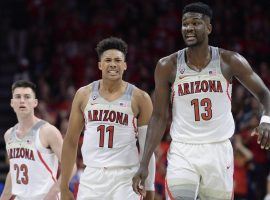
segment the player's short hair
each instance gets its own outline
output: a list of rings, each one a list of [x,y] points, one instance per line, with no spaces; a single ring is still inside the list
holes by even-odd
[[[96,51],[98,55],[99,61],[102,55],[106,50],[115,49],[121,51],[126,57],[128,47],[127,43],[120,38],[114,37],[109,37],[104,39],[97,44]]]
[[[37,88],[35,84],[33,82],[25,80],[19,80],[15,82],[12,84],[12,95],[14,91],[16,88],[31,88],[35,95],[36,95],[36,89],[37,91],[36,87]]]
[[[212,18],[212,14],[213,14],[212,10],[209,6],[209,5],[206,4],[201,2],[194,2],[196,3],[191,3],[187,5],[183,8],[183,15],[188,12],[193,12],[200,13],[204,15],[207,15],[210,19]]]

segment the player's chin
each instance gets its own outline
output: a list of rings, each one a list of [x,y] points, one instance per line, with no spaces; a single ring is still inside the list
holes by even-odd
[[[112,76],[108,77],[108,80],[113,81],[115,81],[121,79],[121,77],[117,76]]]
[[[189,47],[196,47],[198,43],[195,41],[193,42],[186,42],[186,46]]]
[[[197,41],[185,41],[186,46],[189,47],[193,47],[197,46],[198,42],[197,44]]]
[[[24,114],[30,112],[26,109],[19,109],[18,108],[17,113]]]

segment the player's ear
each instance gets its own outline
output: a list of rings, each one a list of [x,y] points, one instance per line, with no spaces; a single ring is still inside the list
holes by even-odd
[[[10,101],[10,105],[13,109],[13,99],[11,99]]]
[[[128,63],[124,62],[124,70],[128,69],[127,68],[127,64]]]
[[[203,18],[206,25],[206,31],[208,35],[212,32],[212,28],[211,21],[210,17],[206,16],[203,17],[205,18]]]
[[[212,27],[211,23],[207,23],[207,34],[209,35],[212,31]]]
[[[102,69],[101,62],[98,62],[98,67],[101,71]]]
[[[34,99],[34,107],[35,109],[38,105],[38,99]]]

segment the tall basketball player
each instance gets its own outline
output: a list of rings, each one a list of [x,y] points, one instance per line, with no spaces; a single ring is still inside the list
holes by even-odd
[[[102,79],[94,82],[78,90],[74,98],[71,111],[67,133],[64,139],[62,155],[62,173],[61,194],[62,200],[74,199],[68,188],[72,166],[75,162],[78,142],[81,132],[84,126],[84,135],[82,149],[83,161],[86,167],[81,177],[77,199],[82,200],[90,199],[97,200],[103,199],[118,200],[128,199],[129,200],[139,200],[140,196],[135,193],[132,189],[132,178],[139,166],[139,156],[138,149],[136,145],[136,137],[139,140],[140,152],[143,152],[144,145],[147,127],[152,111],[152,103],[148,94],[129,83],[123,80],[123,74],[127,67],[125,58],[127,51],[127,45],[122,39],[118,38],[110,37],[99,42],[96,49],[98,54],[99,60],[98,66],[102,73]],[[153,199],[154,195],[154,178],[155,164],[154,157],[152,156],[150,173],[146,187],[147,192],[146,199]]]
[[[236,77],[261,103],[264,111],[260,124],[257,129],[258,141],[262,148],[269,149],[270,145],[270,93],[262,81],[252,69],[246,59],[237,53],[208,45],[208,36],[212,30],[211,20],[212,12],[208,5],[201,3],[193,3],[188,5],[183,9],[182,24],[182,36],[187,47],[160,60],[157,65],[155,72],[155,93],[154,110],[148,128],[145,150],[139,169],[133,179],[133,188],[136,193],[142,193],[141,186],[144,186],[144,181],[147,176],[147,168],[151,155],[161,139],[167,123],[167,112],[171,97],[173,119],[170,132],[172,139],[168,156],[168,162],[166,182],[167,199],[195,200],[198,196],[203,200],[207,199],[216,200],[220,199],[225,200],[233,199],[233,151],[229,138],[234,134],[234,122],[231,111],[231,100],[232,78]]]
[[[58,161],[60,160],[62,145],[62,137],[57,128],[47,122],[37,118],[34,114],[34,109],[38,106],[38,101],[36,98],[36,87],[32,82],[20,80],[16,82],[12,85],[12,93],[11,106],[15,112],[19,123],[7,131],[4,136],[10,165],[10,169],[6,179],[5,187],[0,199],[3,200],[9,200],[13,194],[15,199],[24,200],[50,200],[59,199],[59,193],[60,191],[59,184],[56,178],[58,166]]]

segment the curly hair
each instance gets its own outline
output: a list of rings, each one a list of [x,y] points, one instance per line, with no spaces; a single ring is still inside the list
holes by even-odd
[[[114,37],[109,37],[104,39],[97,44],[96,51],[98,55],[99,61],[102,55],[106,50],[115,49],[121,51],[126,57],[128,47],[127,43],[120,38]]]

